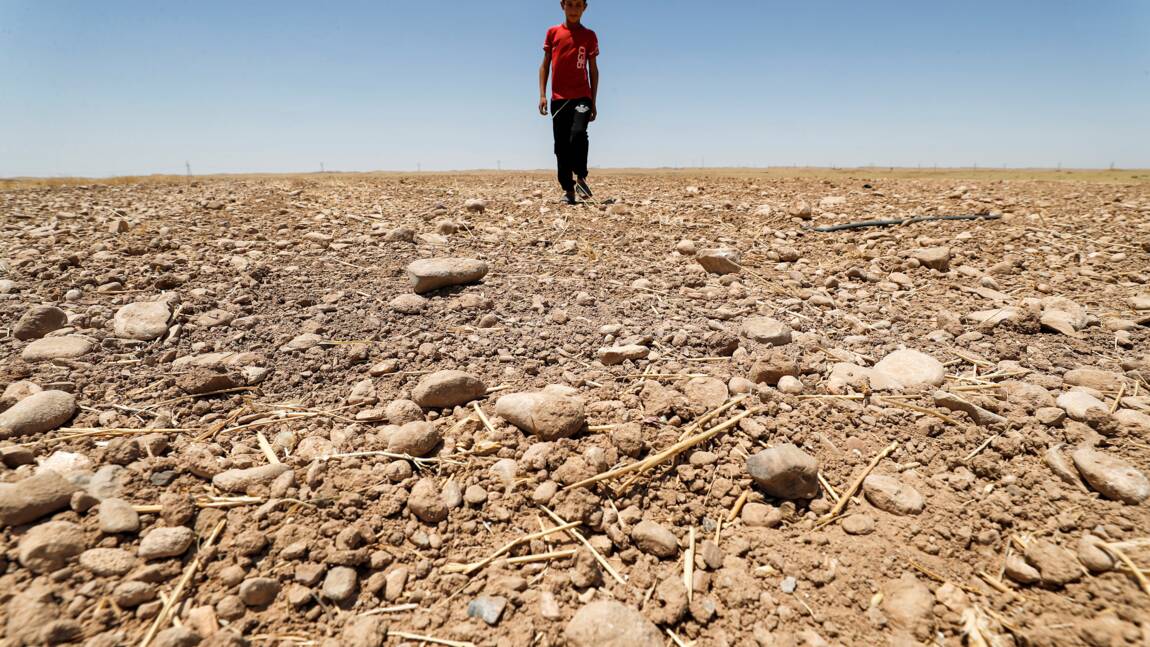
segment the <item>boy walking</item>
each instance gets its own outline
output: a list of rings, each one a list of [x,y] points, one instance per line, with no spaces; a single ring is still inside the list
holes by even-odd
[[[597,118],[596,101],[599,76],[597,65],[599,50],[596,33],[579,22],[587,6],[586,0],[560,0],[567,21],[548,30],[544,46],[545,55],[539,72],[539,113],[545,117],[548,113],[547,86],[549,72],[552,82],[550,109],[553,121],[554,151],[557,158],[558,180],[564,191],[568,204],[576,204],[575,192],[577,188],[587,199],[592,195],[586,180],[588,173],[587,163],[589,142],[587,132],[588,124]]]

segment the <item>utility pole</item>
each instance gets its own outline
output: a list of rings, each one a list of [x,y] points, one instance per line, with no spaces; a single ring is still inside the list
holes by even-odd
[[[190,181],[192,173],[191,174],[190,163],[191,162],[187,161],[185,163],[186,170],[186,174],[189,181]]]

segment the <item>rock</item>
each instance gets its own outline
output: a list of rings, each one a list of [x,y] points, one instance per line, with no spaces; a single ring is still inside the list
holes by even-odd
[[[1045,327],[1070,336],[1075,336],[1077,331],[1086,327],[1090,320],[1087,310],[1079,304],[1063,297],[1053,296],[1041,299],[1041,324]]]
[[[77,408],[75,397],[68,392],[56,390],[49,390],[31,395],[0,414],[0,440],[10,438],[31,435],[53,430],[63,425],[71,419]]]
[[[771,346],[782,346],[792,343],[792,329],[787,325],[774,319],[766,317],[753,317],[745,320],[740,327],[740,333],[751,340]]]
[[[18,402],[44,390],[34,382],[23,380],[8,383],[0,397],[0,411],[6,410],[14,405]],[[4,448],[0,448],[1,453]]]
[[[440,495],[440,489],[434,480],[426,478],[417,482],[412,488],[408,500],[408,506],[415,516],[426,523],[433,524],[439,523],[447,518],[449,510]]]
[[[0,447],[0,464],[13,469],[17,468],[24,465],[31,465],[35,464],[35,454],[30,448],[18,446],[8,446],[6,447]]]
[[[873,371],[900,385],[905,389],[912,389],[929,386],[934,387],[945,383],[946,371],[942,363],[930,356],[913,349],[903,349],[892,353],[883,358],[873,367]],[[872,384],[876,388],[880,387]]]
[[[417,294],[424,294],[445,287],[474,283],[485,277],[488,272],[488,266],[485,262],[473,259],[455,258],[438,258],[413,261],[406,268],[413,290]]]
[[[691,403],[709,410],[723,405],[729,397],[728,386],[721,380],[710,377],[697,377],[689,380],[683,387],[683,393]]]
[[[278,349],[282,352],[305,351],[317,346],[323,341],[323,336],[313,333],[305,333],[296,336]]]
[[[242,602],[249,607],[264,607],[270,605],[280,592],[280,583],[275,579],[264,577],[248,578],[240,584],[238,595]]]
[[[508,603],[508,598],[497,596],[483,596],[473,599],[468,605],[467,610],[467,616],[482,619],[488,626],[494,626],[498,624],[505,609]]]
[[[384,647],[387,642],[387,625],[385,620],[377,616],[360,616],[350,620],[342,632],[339,644],[348,647]]]
[[[783,517],[781,512],[778,508],[768,505],[756,502],[752,502],[744,505],[741,515],[742,522],[749,527],[756,527],[773,528],[777,527],[782,523]]]
[[[355,596],[358,583],[358,576],[354,568],[339,566],[330,570],[325,577],[321,592],[322,596],[337,603],[344,603],[349,601]]]
[[[34,306],[24,313],[12,328],[12,335],[19,340],[26,341],[40,338],[67,325],[67,314],[61,309],[50,306]]]
[[[221,491],[237,494],[245,494],[252,488],[263,487],[267,486],[283,473],[291,470],[290,466],[280,463],[274,463],[246,469],[233,469],[220,472],[212,477],[212,484]]]
[[[799,218],[805,220],[809,220],[812,218],[813,212],[811,205],[805,201],[796,201],[789,207],[788,212],[790,216]]]
[[[989,330],[995,328],[1001,324],[1008,321],[1021,321],[1024,316],[1023,312],[1017,308],[1009,307],[1005,307],[996,309],[971,312],[965,316],[965,320],[984,330]]]
[[[49,471],[41,471],[34,475],[14,483],[0,483],[0,528],[25,524],[68,507],[71,497],[79,488],[55,472]]]
[[[709,273],[722,275],[741,272],[741,256],[737,251],[729,249],[703,249],[698,251],[695,257],[701,266]]]
[[[181,556],[188,550],[195,538],[195,533],[189,528],[181,526],[157,528],[145,535],[140,543],[138,554],[141,558],[147,560],[168,558]]]
[[[974,423],[982,426],[997,425],[1003,425],[1007,423],[1007,419],[986,409],[980,407],[956,394],[945,391],[936,391],[933,395],[935,405],[954,411],[958,411],[966,413]]]
[[[1016,581],[1020,584],[1034,584],[1043,577],[1040,572],[1029,564],[1019,555],[1013,555],[1007,557],[1003,574],[1012,581]]]
[[[1066,418],[1066,411],[1059,407],[1043,407],[1038,409],[1034,413],[1035,419],[1045,426],[1052,427],[1062,425]]]
[[[117,337],[142,341],[151,341],[161,337],[168,331],[168,324],[171,314],[167,304],[162,302],[138,302],[122,306],[114,316],[114,332]]]
[[[114,548],[92,548],[80,554],[79,561],[80,565],[97,576],[122,576],[133,570],[139,563],[135,555],[125,550]]]
[[[393,453],[421,457],[427,456],[442,440],[442,435],[433,423],[422,421],[413,421],[405,424],[388,436],[388,444],[387,451]]]
[[[1077,557],[1080,563],[1093,573],[1099,573],[1111,571],[1116,567],[1116,562],[1112,555],[1100,546],[1105,542],[1095,536],[1086,532],[1079,541],[1077,547]]]
[[[697,252],[697,247],[695,241],[687,239],[683,239],[678,242],[675,248],[678,253],[684,256],[694,256]]]
[[[781,393],[792,395],[800,395],[804,392],[805,388],[804,384],[798,379],[792,376],[787,375],[780,378],[778,383],[777,388]]]
[[[99,517],[100,531],[106,534],[134,533],[139,531],[140,525],[139,515],[134,509],[130,503],[118,498],[106,498],[99,505]]]
[[[843,530],[849,535],[866,535],[870,534],[874,531],[875,521],[871,515],[865,514],[853,514],[843,519],[841,523]]]
[[[199,645],[203,642],[203,638],[196,632],[190,628],[181,626],[182,627],[172,627],[159,632],[154,640],[151,644],[152,647],[195,647]],[[222,208],[222,205],[218,207],[214,205],[221,205],[218,203],[209,203],[208,208]]]
[[[1118,458],[1088,446],[1083,446],[1072,452],[1072,459],[1076,468],[1090,486],[1106,498],[1132,505],[1138,505],[1150,497],[1150,482],[1144,474],[1133,466]]]
[[[135,608],[156,598],[159,590],[156,584],[149,582],[129,580],[116,585],[112,592],[112,599],[119,607],[128,609]],[[198,640],[190,644],[198,644]]]
[[[1026,546],[1024,557],[1039,573],[1041,583],[1048,586],[1060,587],[1078,580],[1083,576],[1083,568],[1078,562],[1074,554],[1046,540],[1034,538],[1030,540]]]
[[[564,636],[570,647],[662,647],[664,639],[658,628],[638,611],[619,602],[608,600],[593,602],[581,608],[567,624],[564,631]]]
[[[385,234],[384,239],[387,242],[405,242],[409,243],[414,242],[416,232],[414,228],[407,226],[400,226],[390,230]]]
[[[910,573],[905,573],[900,579],[887,581],[882,587],[883,593],[882,609],[894,628],[920,635],[931,626],[935,599],[930,588]]]
[[[760,452],[747,459],[746,469],[753,480],[770,496],[783,499],[812,499],[819,494],[818,465],[816,459],[792,444],[783,444]]]
[[[1079,477],[1079,473],[1071,465],[1062,452],[1062,445],[1058,444],[1048,448],[1044,455],[1045,462],[1059,479],[1068,484],[1073,485],[1085,491],[1085,487]]]
[[[667,558],[675,556],[679,552],[678,540],[671,532],[661,525],[648,519],[644,519],[634,526],[631,531],[631,537],[640,550],[660,558]]]
[[[911,250],[908,255],[924,266],[941,272],[945,272],[949,270],[949,264],[951,257],[951,251],[949,247],[934,247],[930,248],[923,248]]]
[[[412,399],[422,408],[446,408],[466,404],[485,395],[486,387],[479,378],[471,374],[456,370],[443,370],[424,376],[412,391]]]
[[[1069,371],[1063,376],[1063,380],[1066,385],[1084,387],[1103,392],[1118,391],[1124,382],[1124,377],[1117,373],[1095,369],[1075,369]]]
[[[53,572],[63,567],[87,548],[87,543],[82,528],[74,523],[63,521],[50,521],[33,527],[26,532],[20,540],[17,548],[19,563],[35,573],[44,574]]]
[[[487,201],[482,199],[469,199],[464,203],[464,207],[468,212],[477,213],[484,213],[488,205]]]
[[[216,392],[243,386],[245,381],[240,377],[227,371],[208,367],[194,366],[176,378],[176,386],[182,391],[190,395],[199,395]]]
[[[1089,419],[1093,410],[1095,415],[1110,416],[1110,407],[1106,403],[1085,391],[1068,391],[1058,396],[1058,406],[1066,410],[1066,415],[1080,422]]]
[[[496,414],[522,431],[536,436],[545,441],[550,441],[572,437],[586,426],[586,416],[583,404],[579,399],[542,392],[511,393],[499,398],[496,404]]]
[[[401,314],[410,315],[416,315],[422,313],[427,307],[429,300],[417,294],[402,294],[392,299],[389,304],[392,310]]]
[[[799,366],[795,360],[776,350],[755,361],[748,377],[751,382],[773,386],[778,384],[785,375],[797,378],[800,374]]]
[[[1150,310],[1150,294],[1146,294],[1145,293],[1131,297],[1128,301],[1129,306],[1136,311],[1141,311]]]
[[[650,349],[644,346],[638,345],[626,345],[599,349],[597,355],[600,362],[605,366],[615,366],[629,360],[634,361],[645,359],[649,356]]]
[[[393,425],[404,425],[410,422],[420,421],[424,419],[424,415],[422,409],[418,404],[411,400],[402,399],[393,401],[385,408],[384,414],[388,422]]]
[[[915,489],[892,477],[878,474],[871,474],[864,480],[863,487],[865,498],[877,508],[886,512],[897,515],[916,515],[922,512],[924,505],[923,496]]]

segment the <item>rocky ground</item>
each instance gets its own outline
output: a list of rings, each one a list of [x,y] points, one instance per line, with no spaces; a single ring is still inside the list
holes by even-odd
[[[564,207],[546,175],[325,176],[18,188],[0,190],[0,623],[3,645],[463,645],[1150,645],[1150,355],[1144,354],[1150,311],[1150,184],[845,177],[783,179],[742,175],[620,174],[596,178],[600,203]],[[818,234],[810,227],[877,218],[968,214],[1001,217]]]

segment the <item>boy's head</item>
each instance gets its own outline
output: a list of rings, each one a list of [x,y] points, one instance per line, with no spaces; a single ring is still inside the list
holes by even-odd
[[[561,6],[563,9],[568,23],[575,24],[580,22],[581,18],[587,7],[587,0],[561,0]]]

